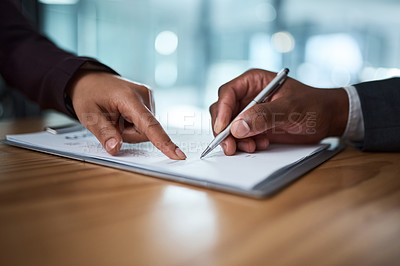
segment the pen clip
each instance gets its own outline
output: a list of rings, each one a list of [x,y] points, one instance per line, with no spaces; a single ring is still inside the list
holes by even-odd
[[[260,102],[263,103],[269,98],[272,97],[273,94],[281,87],[284,82],[285,82],[286,78],[285,78],[281,80],[264,98],[262,98]]]

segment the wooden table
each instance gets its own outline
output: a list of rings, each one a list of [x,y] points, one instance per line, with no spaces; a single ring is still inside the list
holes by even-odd
[[[257,200],[166,181],[146,176],[12,147],[0,143],[0,265],[345,265],[400,265],[400,153],[364,153],[350,147],[326,163],[317,168],[272,198]],[[0,137],[4,138],[6,134],[37,131],[43,129],[44,125],[65,122],[65,118],[43,118],[0,122]]]

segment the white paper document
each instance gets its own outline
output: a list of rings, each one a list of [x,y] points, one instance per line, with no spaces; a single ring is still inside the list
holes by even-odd
[[[94,136],[86,130],[63,134],[53,134],[45,131],[37,133],[13,135],[7,135],[7,141],[27,147],[70,157],[91,158],[106,162],[111,162],[130,167],[131,171],[140,170],[147,170],[151,173],[157,173],[181,178],[207,182],[245,189],[251,189],[277,171],[295,164],[328,147],[322,144],[314,145],[284,145],[272,144],[266,151],[257,151],[251,154],[247,153],[238,153],[233,156],[225,156],[221,148],[217,148],[206,157],[200,160],[200,155],[214,137],[210,134],[200,134],[192,131],[176,130],[169,134],[171,138],[187,155],[187,159],[183,161],[176,161],[169,159],[153,146],[150,142],[133,144],[124,143],[119,153],[114,156],[108,154]]]

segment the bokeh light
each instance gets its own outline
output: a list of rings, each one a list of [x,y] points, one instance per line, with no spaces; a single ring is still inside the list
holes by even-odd
[[[164,55],[168,55],[173,54],[176,50],[178,46],[178,37],[174,32],[170,31],[161,31],[157,36],[155,40],[155,48],[158,53]]]
[[[272,42],[276,50],[282,53],[286,53],[290,52],[294,49],[295,45],[295,41],[293,36],[289,32],[281,31],[283,32],[278,32],[273,34],[272,37]]]

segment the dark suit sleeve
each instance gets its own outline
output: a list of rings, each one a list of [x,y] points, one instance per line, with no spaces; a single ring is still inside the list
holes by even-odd
[[[355,85],[357,91],[359,96],[363,114],[365,131],[364,140],[362,144],[362,149],[366,151],[400,151],[400,78],[393,78],[391,79],[368,82]]]
[[[0,0],[0,72],[4,79],[8,84],[24,93],[27,97],[36,102],[43,108],[52,108],[72,116],[71,108],[67,108],[65,91],[70,81],[81,66],[88,62],[101,65],[95,59],[84,57],[78,57],[57,47],[45,37],[39,34],[20,12],[16,6],[9,0]],[[106,66],[102,65],[107,71],[116,73]]]

